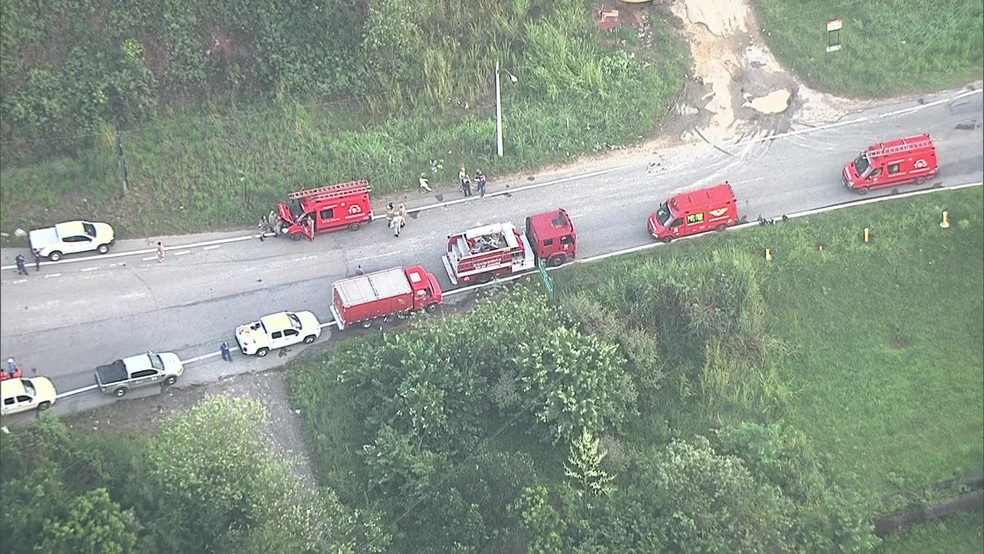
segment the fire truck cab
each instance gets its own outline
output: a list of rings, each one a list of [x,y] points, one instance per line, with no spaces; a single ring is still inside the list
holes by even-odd
[[[566,210],[562,208],[554,211],[534,215],[526,218],[525,234],[531,247],[538,258],[553,267],[559,266],[576,258],[577,245],[575,228]]]
[[[929,134],[922,134],[875,144],[862,151],[858,157],[846,165],[842,172],[842,183],[849,189],[861,194],[866,194],[868,190],[913,182],[921,184],[938,173],[938,165],[937,150]]]
[[[276,231],[278,235],[288,235],[295,240],[306,237],[312,240],[315,234],[347,228],[353,232],[372,219],[369,194],[371,189],[365,179],[351,182],[298,191],[287,195],[294,202],[290,205],[283,203],[278,204],[279,221]]]
[[[673,196],[666,202],[660,205],[656,212],[652,213],[648,221],[649,232],[655,238],[667,243],[677,238],[712,230],[722,231],[738,222],[738,211],[733,189],[728,181],[720,184],[690,192],[682,193]]]

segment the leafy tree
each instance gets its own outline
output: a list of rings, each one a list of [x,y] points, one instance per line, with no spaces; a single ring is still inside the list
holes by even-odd
[[[547,488],[541,485],[524,488],[521,496],[512,504],[510,509],[518,518],[527,535],[528,547],[529,552],[536,554],[551,554],[567,550],[568,543],[565,539],[567,525],[560,513],[550,502]]]
[[[613,476],[608,475],[602,468],[602,463],[607,455],[606,451],[600,449],[599,442],[588,429],[584,429],[579,437],[572,441],[568,461],[565,465],[565,475],[569,478],[577,496],[587,503],[589,496],[608,495],[614,491]]]
[[[135,523],[132,511],[121,511],[119,504],[111,500],[106,489],[101,488],[90,491],[74,499],[68,507],[66,517],[62,520],[46,519],[38,550],[51,553],[80,554],[120,554],[132,551],[137,539],[134,531]]]
[[[591,336],[587,336],[561,325],[549,332],[542,343],[522,343],[517,346],[521,386],[525,397],[524,403],[532,403],[537,421],[547,427],[547,433],[553,442],[573,439],[584,429],[600,434],[620,426],[626,412],[634,408],[635,390],[631,381],[624,372],[623,363],[616,355],[616,347]]]
[[[215,549],[236,550],[245,544],[258,548],[276,539],[298,547],[298,551],[318,550],[325,544],[339,546],[352,545],[353,520],[333,495],[306,490],[296,476],[290,464],[275,458],[257,428],[268,422],[269,415],[256,400],[249,398],[234,399],[227,396],[215,396],[206,399],[190,411],[170,417],[152,448],[153,473],[166,509],[176,517],[172,522],[195,549]],[[260,533],[254,540],[250,534],[254,528]]]

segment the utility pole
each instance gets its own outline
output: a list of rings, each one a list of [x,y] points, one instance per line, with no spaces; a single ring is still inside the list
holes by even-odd
[[[127,169],[123,147],[121,139],[121,134],[118,128],[116,130],[116,152],[118,157],[118,161],[122,182],[122,194],[125,195],[128,190],[128,180]]]
[[[500,159],[503,155],[502,117],[501,107],[500,72],[499,61],[496,61],[494,81],[495,79],[495,93],[496,115],[497,145],[497,152]]]

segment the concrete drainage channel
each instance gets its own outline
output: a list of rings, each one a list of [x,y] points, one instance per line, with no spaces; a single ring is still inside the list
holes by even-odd
[[[858,206],[931,194],[936,192],[983,186],[984,182],[978,182],[947,187],[933,186],[929,188],[898,194],[855,200],[840,204],[792,214],[783,214],[787,220]],[[494,286],[536,274],[539,270],[533,269],[487,283],[456,288],[443,293],[448,297],[469,293],[490,286]],[[584,264],[642,251],[665,245],[659,241],[577,260],[573,263]],[[220,356],[221,352],[216,351],[181,361],[186,366]],[[98,385],[91,385],[59,394],[56,398],[61,399],[96,390]],[[738,224],[728,231],[737,231],[760,225],[759,221]],[[322,329],[338,326],[333,319],[321,324]],[[678,239],[679,241],[698,238],[704,235],[695,235]],[[546,268],[546,271],[553,271],[564,266]],[[151,386],[148,390],[155,390]],[[330,332],[328,338],[332,337]]]

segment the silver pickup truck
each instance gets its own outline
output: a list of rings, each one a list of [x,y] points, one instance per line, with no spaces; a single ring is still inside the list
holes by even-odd
[[[161,353],[147,352],[146,354],[120,359],[109,364],[97,367],[95,371],[95,382],[103,393],[111,393],[118,397],[124,397],[130,388],[134,388],[156,384],[169,386],[174,384],[184,371],[184,367],[178,356],[172,353]]]

